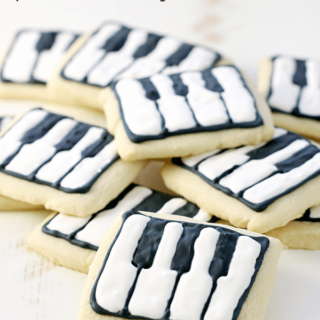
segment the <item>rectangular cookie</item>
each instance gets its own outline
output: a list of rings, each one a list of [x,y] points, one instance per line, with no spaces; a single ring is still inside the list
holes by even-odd
[[[92,215],[85,217],[77,217],[54,213],[48,217],[45,221],[30,234],[27,240],[29,248],[33,249],[55,263],[82,272],[87,273],[94,257],[102,241],[115,219],[124,212],[134,208],[140,211],[145,211],[156,212],[159,214],[169,214],[186,216],[201,221],[215,222],[217,219],[200,209],[195,205],[180,197],[174,196],[153,190],[147,187],[131,184],[117,198],[113,200],[102,210]]]
[[[117,153],[113,136],[104,128],[81,122],[61,114],[56,114],[40,108],[35,108],[24,114],[0,135],[0,194],[13,199],[35,205],[43,205],[45,208],[63,213],[84,217],[96,212],[105,207],[107,203],[120,194],[135,178],[147,163],[143,161],[129,163],[120,159]]]
[[[260,64],[258,90],[267,101],[272,110],[275,125],[300,134],[313,139],[320,140],[320,61],[316,59],[301,60],[288,56],[282,55],[263,59]]]
[[[155,34],[139,28],[130,28],[114,21],[107,21],[96,30],[80,37],[78,42],[67,53],[62,63],[55,73],[48,85],[52,98],[70,104],[77,104],[94,108],[101,108],[104,96],[103,91],[113,80],[121,78],[143,78],[161,72],[167,74],[177,73],[186,70],[202,70],[212,66],[221,61],[221,57],[216,51],[200,46],[188,44],[174,37]]]
[[[212,319],[229,320],[262,320],[265,312],[275,277],[277,263],[282,247],[278,240],[259,235],[246,231],[193,220],[185,217],[161,215],[149,213],[140,213],[132,209],[118,218],[104,239],[90,268],[81,303],[79,319],[84,320],[98,320],[114,318],[141,319],[204,320]]]
[[[36,29],[23,29],[17,33],[7,53],[0,61],[0,98],[13,99],[24,99],[49,100],[46,90],[46,84],[53,74],[54,71],[58,66],[65,53],[78,37],[74,32],[66,31],[44,31]]]
[[[192,202],[196,203],[199,207],[213,215],[229,221],[234,226],[257,232],[264,233],[287,224],[291,221],[301,217],[307,209],[320,204],[320,151],[319,147],[308,140],[296,134],[276,127],[274,137],[270,142],[261,144],[257,146],[244,146],[236,149],[224,150],[219,150],[193,157],[177,158],[172,159],[172,164],[166,164],[162,169],[161,174],[167,187]]]
[[[131,79],[123,79],[113,83],[104,107],[106,115],[108,128],[115,136],[118,152],[123,159],[131,161],[148,158],[166,158],[199,154],[219,148],[228,148],[248,144],[257,144],[271,139],[273,134],[273,125],[269,108],[246,78],[234,65],[225,65],[211,68],[204,71],[187,71],[179,74],[171,75],[159,74],[139,80]]]

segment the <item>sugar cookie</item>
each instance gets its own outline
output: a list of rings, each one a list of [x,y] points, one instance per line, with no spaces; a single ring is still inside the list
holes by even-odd
[[[257,232],[264,233],[268,231],[285,225],[289,222],[302,216],[307,209],[320,204],[319,194],[320,190],[320,148],[308,140],[296,134],[276,127],[274,137],[270,142],[261,144],[257,146],[244,146],[239,148],[203,154],[198,156],[172,159],[172,164],[166,164],[162,169],[161,174],[167,187],[192,202],[196,203],[199,207],[213,215],[229,221],[235,226]]]
[[[244,320],[256,320],[263,319],[275,277],[277,263],[282,246],[278,240],[241,230],[193,220],[185,217],[161,215],[149,213],[142,213],[132,210],[119,217],[113,225],[104,239],[90,268],[82,299],[79,318],[89,320],[116,318],[191,320],[203,319]]]
[[[146,163],[142,162],[129,163],[119,159],[113,137],[106,129],[78,121],[74,119],[39,108],[35,108],[27,112],[14,122],[0,137],[0,194],[16,200],[36,205],[44,205],[46,209],[49,209],[72,215],[87,216],[100,210],[111,200],[117,196],[135,179]]]

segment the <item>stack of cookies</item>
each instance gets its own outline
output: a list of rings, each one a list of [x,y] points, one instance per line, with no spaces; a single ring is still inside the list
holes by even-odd
[[[261,66],[259,93],[241,70],[214,50],[186,43],[178,39],[124,26],[116,22],[107,22],[91,33],[80,35],[65,31],[43,32],[39,30],[22,30],[16,36],[1,65],[0,99],[39,100],[34,106],[15,116],[9,112],[0,123],[0,210],[26,210],[44,208],[51,211],[47,218],[27,239],[29,247],[59,265],[89,274],[81,303],[80,319],[104,319],[111,317],[135,319],[210,320],[263,319],[274,281],[277,263],[282,246],[293,248],[320,249],[320,149],[317,143],[298,134],[320,140],[320,64],[314,60],[303,61],[281,56],[264,60]],[[159,179],[158,170],[166,187],[159,188],[152,180]]]

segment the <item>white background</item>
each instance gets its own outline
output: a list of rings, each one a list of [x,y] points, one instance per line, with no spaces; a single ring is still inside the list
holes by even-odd
[[[66,28],[81,32],[94,28],[107,19],[117,20],[133,26],[141,26],[157,32],[176,35],[186,40],[207,45],[220,51],[231,59],[240,67],[247,71],[254,82],[257,78],[257,69],[259,61],[263,56],[281,53],[292,54],[299,57],[313,57],[320,58],[320,2],[316,0],[303,1],[293,0],[241,0],[167,0],[163,2],[156,0],[18,0],[0,0],[0,55],[4,53],[18,28],[37,27],[49,29],[61,29]],[[25,241],[26,236],[44,219],[47,213],[10,213],[0,212],[0,319],[9,320],[46,320],[50,319],[69,320],[77,319],[82,290],[86,279],[86,275],[54,265],[34,252],[28,251]],[[320,252],[289,250],[283,252],[280,260],[274,290],[270,301],[265,320],[320,320]],[[7,104],[2,100],[1,105]]]

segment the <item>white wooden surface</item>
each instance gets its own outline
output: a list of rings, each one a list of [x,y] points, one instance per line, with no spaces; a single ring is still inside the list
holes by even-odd
[[[258,63],[260,58],[266,55],[281,53],[293,54],[298,56],[320,58],[320,2],[316,0],[303,1],[293,0],[270,0],[266,1],[242,0],[167,0],[163,2],[156,0],[31,0],[0,0],[0,54],[4,52],[17,29],[22,27],[65,28],[82,31],[95,27],[105,19],[119,20],[131,25],[146,27],[155,31],[177,35],[187,40],[205,44],[219,50],[231,58],[256,81]],[[47,215],[43,212],[0,212],[0,319],[9,320],[49,320],[53,319],[66,320],[77,319],[80,300],[86,277],[80,273],[56,266],[37,254],[28,250],[25,241],[26,237]],[[289,250],[282,253],[278,269],[274,290],[270,301],[265,320],[320,320],[320,305],[318,301],[320,294],[320,252]],[[6,111],[6,101],[0,101],[1,112]]]

